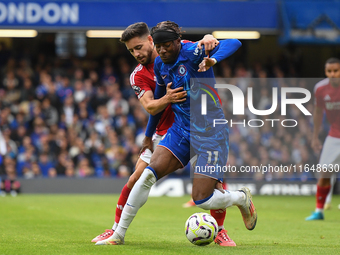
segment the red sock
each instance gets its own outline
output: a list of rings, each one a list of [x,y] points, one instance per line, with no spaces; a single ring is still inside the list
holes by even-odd
[[[119,223],[122,212],[123,209],[127,201],[129,195],[131,191],[132,190],[128,188],[127,185],[125,185],[122,190],[117,204],[116,210],[115,221],[117,224]]]
[[[223,189],[226,190],[228,189],[228,186],[226,182],[223,182],[222,185]]]
[[[218,227],[219,227],[223,226],[226,214],[226,210],[224,209],[219,209],[217,210],[210,210],[210,214],[214,217],[218,225]]]
[[[317,184],[316,201],[316,208],[319,209],[323,209],[324,207],[325,201],[328,194],[330,190],[331,186],[321,187],[318,185]]]

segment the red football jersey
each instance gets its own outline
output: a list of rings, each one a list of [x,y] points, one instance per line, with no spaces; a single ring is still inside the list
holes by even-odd
[[[328,135],[333,137],[340,138],[340,87],[334,87],[330,84],[329,79],[324,79],[316,84],[314,89],[315,101],[316,106],[323,108],[326,113],[327,119],[331,126]]]
[[[146,91],[150,90],[154,93],[156,85],[156,80],[154,73],[154,63],[143,66],[145,65],[139,64],[131,74],[130,77],[130,83],[138,99],[142,98]],[[163,113],[161,118],[157,126],[156,130],[156,134],[160,135],[164,135],[167,131],[172,125],[174,120],[174,114],[171,108],[171,104],[169,104]]]

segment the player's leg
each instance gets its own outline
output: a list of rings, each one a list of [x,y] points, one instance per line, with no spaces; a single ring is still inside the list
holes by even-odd
[[[196,155],[192,157],[186,167],[189,167],[190,175],[192,171],[192,170],[196,164],[197,159],[197,155]],[[192,196],[189,201],[188,201],[182,205],[185,208],[187,208],[196,206],[192,198]]]
[[[224,209],[236,205],[240,210],[242,214],[245,225],[247,229],[251,230],[255,228],[257,218],[257,214],[253,204],[251,195],[249,189],[245,188],[237,191],[230,191],[224,190],[222,191],[214,188],[215,186],[216,180],[206,176],[200,176],[199,178],[195,177],[193,183],[193,198],[197,206],[201,208],[206,210],[217,209]]]
[[[126,203],[131,190],[137,181],[140,177],[145,168],[149,165],[147,163],[140,158],[139,158],[136,164],[136,168],[134,172],[129,178],[128,182],[126,184],[123,188],[117,204],[116,211],[115,219],[115,223],[111,229],[115,230],[120,220],[121,214]]]
[[[147,161],[148,162],[150,162],[151,155],[152,155],[151,151],[148,150],[144,155],[139,158],[136,164],[134,173],[130,176],[128,181],[124,186],[120,194],[116,207],[115,216],[115,220],[113,225],[111,229],[106,229],[105,232],[93,238],[91,242],[97,242],[102,241],[112,236],[119,223],[122,212],[132,188],[144,170],[148,165]]]
[[[188,140],[181,136],[173,129],[169,129],[168,132],[154,152],[151,158],[151,161],[149,166],[145,168],[141,176],[134,186],[130,194],[125,207],[124,207],[120,221],[116,230],[111,237],[103,241],[95,243],[98,245],[107,244],[116,245],[123,244],[126,231],[140,208],[144,205],[148,198],[149,193],[152,186],[157,180],[168,174],[173,172],[187,164],[190,158],[189,144]]]
[[[162,147],[158,147],[153,154],[150,165],[145,168],[141,176],[132,189],[126,204],[123,210],[120,221],[116,230],[113,235],[109,238],[103,241],[97,242],[96,245],[108,244],[115,245],[123,244],[124,240],[125,234],[132,221],[136,215],[138,211],[145,203],[147,201],[150,190],[154,183],[160,178],[170,173],[175,171],[182,166],[176,157],[174,157],[172,153],[166,149]]]
[[[307,221],[312,220],[323,220],[324,218],[324,207],[326,199],[331,187],[330,182],[330,178],[321,178],[323,177],[319,178],[317,183],[316,200],[316,208],[314,212],[310,216],[306,218]]]
[[[207,176],[198,174],[195,174],[193,181],[193,187],[192,196],[194,201],[197,206],[203,209],[208,210],[212,209],[215,210],[224,209],[234,205],[241,205],[245,199],[244,193],[239,191],[230,191],[215,189],[216,184],[218,180]]]
[[[214,217],[218,225],[218,234],[215,239],[214,242],[219,245],[222,246],[228,246],[228,247],[232,246],[236,246],[236,243],[231,239],[227,233],[227,231],[224,227],[224,223],[226,215],[226,209],[220,209],[216,210],[210,210],[210,214]],[[227,184],[218,182],[215,188],[217,189],[226,190],[227,188]]]
[[[324,220],[324,207],[327,195],[329,194],[331,187],[331,179],[332,174],[330,171],[325,173],[323,171],[317,182],[316,201],[316,208],[314,212],[308,217],[304,220],[310,221],[311,220]],[[325,140],[320,158],[319,165],[323,166],[327,165],[329,170],[334,167],[335,164],[339,164],[340,160],[340,152],[338,148],[340,147],[340,139],[328,136]]]
[[[137,181],[140,177],[145,168],[149,165],[151,159],[152,153],[149,149],[146,149],[140,156],[136,163],[134,173],[130,176],[128,181],[122,190],[119,198],[116,207],[115,221],[111,229],[106,229],[105,232],[95,237],[91,242],[97,242],[102,241],[112,236],[119,223],[122,212],[132,188]],[[155,134],[153,137],[153,141],[154,151],[162,138],[162,135]]]
[[[331,178],[330,183],[331,187],[329,192],[326,198],[325,204],[324,206],[324,210],[329,210],[331,208],[331,204],[333,192],[334,187],[336,180],[336,176],[334,173]]]
[[[130,176],[128,181],[126,184],[123,188],[117,204],[116,211],[115,222],[112,228],[114,230],[115,230],[120,220],[121,214],[124,207],[126,203],[131,190],[137,181],[140,177],[145,168],[150,164],[152,153],[149,149],[147,149],[139,156],[141,157],[137,160],[134,173]],[[155,134],[153,137],[153,149],[155,150],[162,137],[163,136],[159,135]]]
[[[214,217],[218,225],[218,227],[219,231],[223,229],[224,229],[224,222],[226,214],[226,209],[220,209],[216,210],[210,210],[210,214]],[[226,190],[226,185],[223,185],[223,183],[217,182],[215,188],[215,189]]]
[[[238,191],[231,191],[214,189],[218,179],[222,183],[224,172],[222,167],[226,166],[228,155],[228,132],[224,129],[214,133],[213,137],[191,136],[191,143],[198,157],[197,163],[194,169],[194,175],[192,197],[198,207],[208,210],[214,210],[225,209],[236,204],[241,211],[246,228],[252,230],[256,226],[257,214],[252,202],[251,195],[249,189],[245,188]]]

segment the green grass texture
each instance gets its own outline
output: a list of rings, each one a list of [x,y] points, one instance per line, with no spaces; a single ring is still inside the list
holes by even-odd
[[[308,254],[340,254],[340,211],[337,206],[340,202],[340,196],[333,196],[332,209],[325,211],[325,220],[308,222],[304,220],[313,211],[315,204],[315,197],[289,196],[254,196],[253,201],[258,213],[257,227],[252,231],[248,231],[245,227],[240,213],[237,207],[227,208],[227,216],[224,224],[230,237],[236,242],[237,247],[221,247],[213,243],[203,247],[193,245],[186,238],[184,228],[187,218],[194,213],[203,211],[198,207],[182,208],[182,204],[189,200],[189,196],[177,198],[163,197],[151,197],[139,211],[127,232],[125,239],[125,245],[115,246],[97,246],[90,240],[113,226],[117,195],[24,195],[0,197],[0,254],[41,254],[45,255],[56,254],[192,254]]]

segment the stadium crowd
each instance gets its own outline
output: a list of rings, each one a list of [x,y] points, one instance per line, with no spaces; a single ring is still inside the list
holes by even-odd
[[[124,54],[103,56],[99,58],[74,58],[64,59],[41,53],[36,56],[23,55],[19,56],[8,50],[0,50],[0,125],[1,129],[0,146],[0,176],[14,179],[16,177],[32,178],[43,177],[125,177],[130,175],[137,159],[148,119],[148,115],[139,102],[130,85],[129,77],[136,64],[128,57],[126,49]],[[227,119],[240,122],[246,119],[246,125],[233,125],[230,129],[230,155],[228,164],[239,167],[243,165],[256,166],[261,165],[290,165],[317,164],[317,158],[310,146],[312,130],[312,117],[303,115],[297,108],[289,106],[286,119],[297,119],[298,126],[291,128],[285,128],[278,122],[272,127],[270,122],[264,120],[264,126],[257,128],[247,126],[248,119],[260,119],[246,109],[246,116],[233,116],[231,96],[222,94],[222,99]],[[232,58],[217,65],[215,71],[218,77],[228,78],[245,92],[248,86],[254,87],[254,108],[259,109],[269,109],[272,102],[272,87],[293,86],[307,87],[311,92],[313,88],[296,79],[289,80],[285,85],[272,78],[298,77],[298,64],[288,59],[277,64],[262,65],[258,63],[247,69],[244,64]],[[306,180],[313,177],[312,173],[290,171],[286,173],[281,172],[275,173],[248,173],[245,177],[252,179],[261,179],[286,178],[294,180]],[[278,106],[278,111],[265,119],[282,119]],[[304,105],[311,113],[313,108],[313,100]],[[177,175],[189,175],[186,171],[179,171]]]

